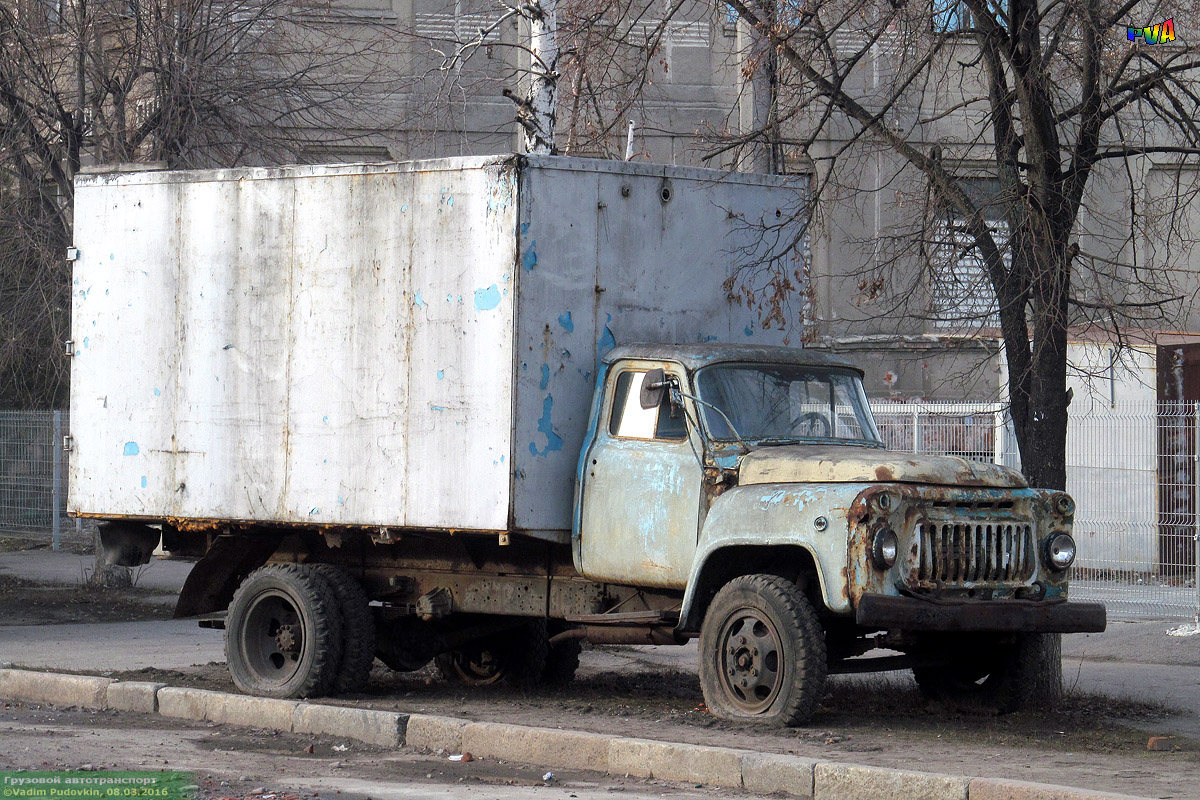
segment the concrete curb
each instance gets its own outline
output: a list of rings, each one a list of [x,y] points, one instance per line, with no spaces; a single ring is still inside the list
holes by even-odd
[[[450,752],[561,769],[576,769],[744,789],[758,793],[778,792],[816,800],[1123,800],[1141,800],[1132,796],[1027,782],[945,775],[816,760],[795,756],[560,730],[255,697],[142,682],[118,682],[110,679],[0,668],[0,699],[102,710],[134,711],[190,720],[346,738],[388,748],[405,746]]]

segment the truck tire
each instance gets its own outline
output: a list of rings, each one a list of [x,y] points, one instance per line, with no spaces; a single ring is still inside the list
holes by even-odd
[[[758,574],[738,577],[719,589],[701,625],[699,674],[706,703],[714,715],[727,719],[793,726],[808,722],[824,694],[827,671],[827,660],[824,632],[810,601],[794,583],[778,576]]]
[[[956,653],[950,664],[914,667],[912,671],[918,687],[925,696],[934,699],[989,708],[1001,714],[1015,713],[1028,707],[1035,698],[1041,704],[1053,705],[1061,691],[1061,654],[1053,645],[1061,641],[1056,634],[1017,634],[1015,643],[986,647],[974,643],[945,641],[939,649],[943,655],[947,652]],[[1046,688],[1049,683],[1057,684],[1052,688]]]
[[[271,564],[253,571],[236,590],[226,618],[225,646],[227,663],[234,683],[243,693],[278,698],[321,696],[333,687],[342,656],[343,625],[334,590],[327,579],[311,565]]]
[[[548,646],[546,661],[542,676],[542,683],[548,686],[557,687],[565,686],[573,681],[580,662],[580,655],[582,651],[582,639],[567,639]],[[560,623],[551,623],[547,629],[550,637],[568,630],[571,626]]]
[[[420,670],[434,660],[439,650],[438,634],[429,623],[412,617],[407,617],[388,621],[376,629],[376,657],[392,670],[399,672],[412,672]]]
[[[516,628],[481,639],[474,645],[439,655],[436,660],[441,675],[448,681],[474,686],[503,684],[522,689],[529,689],[541,682],[546,668],[549,647],[546,619],[529,619]]]
[[[368,598],[360,583],[343,568],[335,565],[322,564],[317,566],[317,571],[327,579],[333,590],[342,616],[343,628],[341,663],[336,675],[333,688],[336,693],[360,691],[368,682],[375,656],[376,642],[376,633]]]

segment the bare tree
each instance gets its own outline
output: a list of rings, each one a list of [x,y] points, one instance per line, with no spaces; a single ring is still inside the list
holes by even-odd
[[[1194,19],[1185,7],[1107,0],[812,0],[786,4],[771,0],[728,0],[746,24],[771,45],[778,60],[780,91],[776,124],[794,158],[811,165],[813,176],[808,213],[815,221],[847,208],[867,189],[888,193],[893,226],[876,236],[856,278],[858,302],[901,322],[954,310],[963,324],[997,328],[1007,357],[1011,410],[1025,473],[1034,485],[1063,489],[1066,480],[1067,338],[1072,326],[1100,331],[1120,344],[1134,331],[1175,319],[1195,287],[1190,272],[1158,269],[1147,247],[1179,237],[1194,211],[1188,186],[1200,151],[1196,77],[1200,59],[1196,46],[1166,36],[1165,18]],[[981,280],[954,270],[966,258]],[[873,184],[864,179],[869,164],[880,170]],[[753,130],[732,144],[741,145],[762,134]]]
[[[306,147],[353,138],[354,100],[388,79],[389,39],[358,24],[349,30],[345,19],[320,0],[249,0],[233,3],[214,0],[3,0],[0,4],[0,246],[0,336],[0,406],[59,406],[65,399],[67,369],[62,344],[69,326],[69,268],[64,257],[71,238],[73,178],[82,165],[156,160],[174,168],[266,164],[298,159]]]

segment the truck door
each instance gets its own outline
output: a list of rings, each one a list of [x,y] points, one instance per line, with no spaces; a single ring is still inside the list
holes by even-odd
[[[674,365],[621,362],[609,373],[599,426],[583,471],[580,558],[583,575],[598,581],[659,587],[684,588],[697,546],[702,472],[697,454],[702,452],[695,432],[688,425],[682,409],[673,408],[666,397],[658,408],[642,409],[638,396],[648,370],[661,366],[687,385],[683,369]]]

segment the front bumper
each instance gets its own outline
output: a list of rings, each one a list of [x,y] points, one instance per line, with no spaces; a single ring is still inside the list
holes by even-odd
[[[856,611],[856,624],[866,627],[912,631],[974,632],[1028,632],[1051,633],[1100,632],[1106,629],[1106,610],[1102,603],[1027,600],[1021,599],[980,601],[968,600],[943,600],[871,594],[860,597]]]

